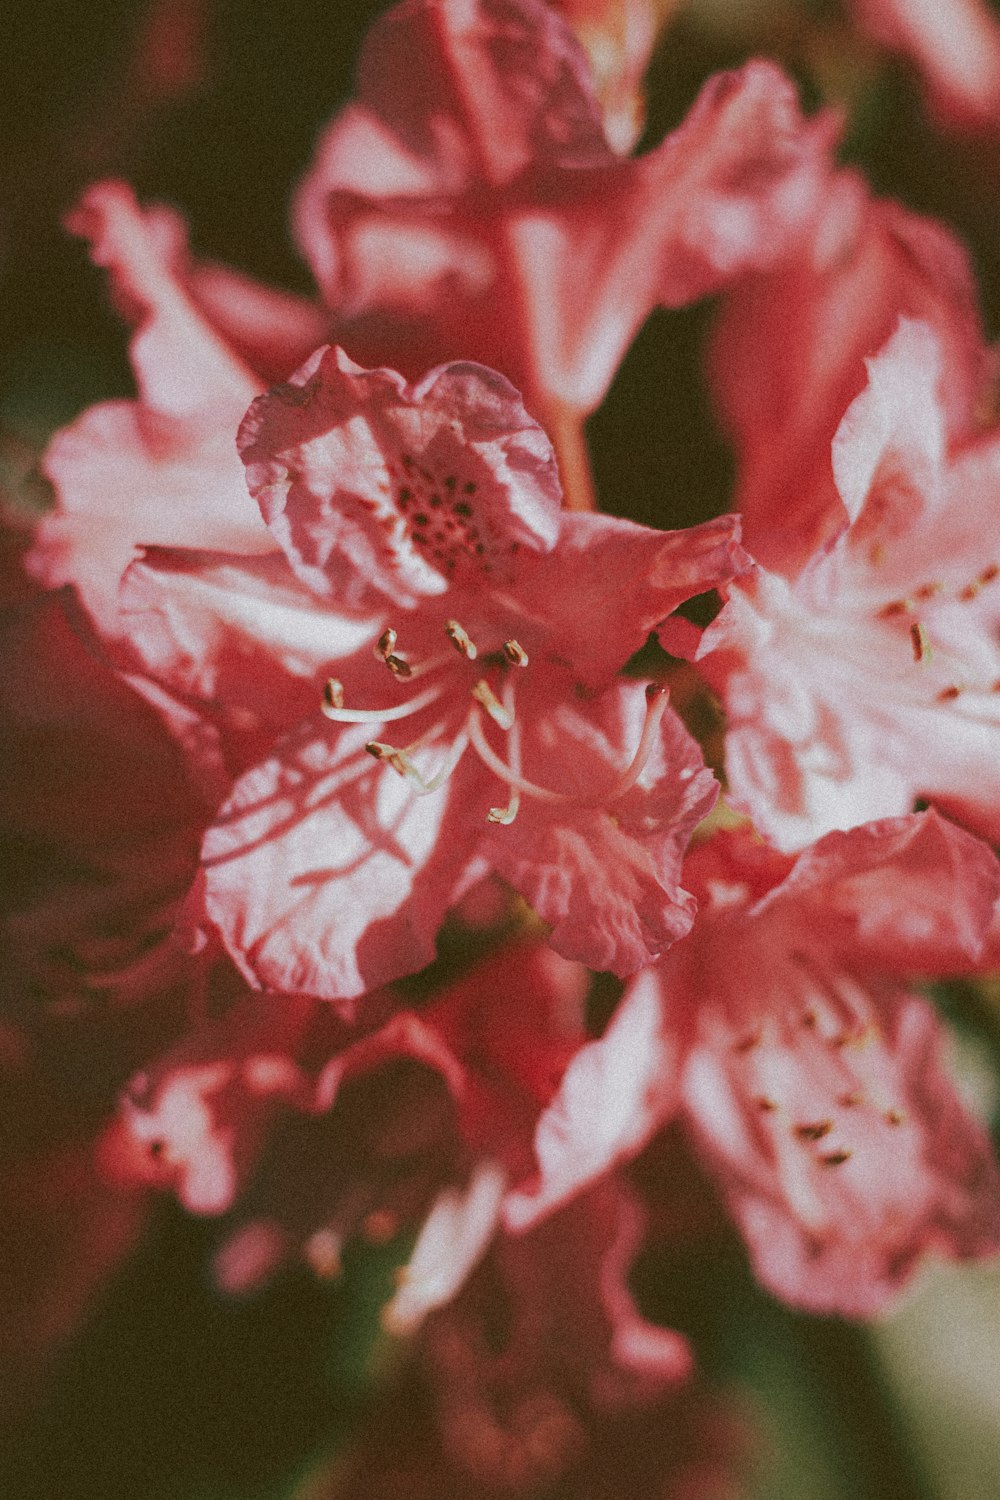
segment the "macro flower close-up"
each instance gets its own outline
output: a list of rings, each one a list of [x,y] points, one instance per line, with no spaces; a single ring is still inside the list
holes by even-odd
[[[1000,1489],[1000,245],[1000,7],[992,0],[361,0],[279,7],[200,0],[99,0],[79,14],[36,0],[6,26],[0,97],[0,892],[0,1493],[34,1500],[990,1500]]]

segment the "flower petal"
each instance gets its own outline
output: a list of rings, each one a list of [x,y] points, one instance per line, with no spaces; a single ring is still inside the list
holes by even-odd
[[[679,720],[668,708],[642,777],[630,791],[605,807],[554,806],[525,799],[514,825],[487,832],[483,846],[495,868],[526,897],[544,921],[552,924],[551,942],[557,951],[597,969],[628,975],[643,967],[689,929],[694,915],[694,901],[679,885],[681,859],[692,830],[714,803],[718,786]],[[617,778],[638,743],[648,704],[643,684],[620,684],[580,710],[567,703],[528,714],[524,769],[532,780],[592,799]]]
[[[678,1041],[663,1024],[660,987],[651,968],[638,975],[628,988],[603,1037],[580,1048],[567,1067],[555,1097],[539,1119],[535,1135],[536,1178],[507,1194],[502,1211],[507,1228],[522,1232],[613,1166],[634,1156],[676,1109],[679,1072]]]
[[[349,1000],[390,979],[423,967],[434,955],[434,942],[443,914],[460,889],[472,856],[474,828],[451,807],[448,795],[418,797],[388,766],[377,766],[365,752],[366,730],[351,728],[338,735],[326,731],[322,720],[308,720],[271,755],[241,778],[203,845],[204,908],[250,983],[275,992],[309,994],[333,1000]]]
[[[53,438],[42,464],[57,493],[57,509],[42,519],[27,566],[49,586],[75,583],[92,618],[106,636],[117,637],[116,596],[119,579],[141,544],[191,544],[259,554],[274,547],[247,493],[235,448],[235,433],[259,384],[201,320],[174,274],[169,238],[157,213],[143,213],[124,184],[104,183],[90,189],[70,219],[71,227],[90,238],[95,262],[108,268],[114,292],[138,327],[130,352],[140,391],[137,402],[111,401],[91,408]]]
[[[746,1237],[758,1276],[779,1296],[810,1311],[868,1318],[885,1311],[912,1273],[920,1256],[930,1250],[957,1257],[986,1255],[1000,1248],[1000,1179],[985,1130],[965,1111],[940,1061],[940,1030],[928,1003],[908,995],[883,993],[878,1002],[876,1027],[863,1045],[831,1050],[815,1032],[800,1032],[794,1045],[764,1043],[755,1051],[753,1079],[760,1096],[752,1098],[732,1058],[713,1048],[697,1048],[689,1060],[684,1090],[697,1141],[718,1172],[730,1207]]]
[[[255,402],[240,431],[240,445],[251,490],[296,573],[319,595],[335,593],[351,609],[377,590],[405,606],[442,593],[452,581],[508,581],[518,549],[547,551],[558,533],[560,495],[556,465],[547,437],[526,413],[517,394],[500,375],[474,365],[452,365],[433,371],[412,388],[390,370],[363,371],[339,349],[320,351],[291,381]]]
[[[351,616],[318,599],[298,581],[279,552],[260,558],[156,548],[128,568],[121,594],[121,613],[129,632],[128,650],[144,672],[183,697],[249,727],[283,733],[317,706],[326,668],[376,639],[384,621],[382,616]]]

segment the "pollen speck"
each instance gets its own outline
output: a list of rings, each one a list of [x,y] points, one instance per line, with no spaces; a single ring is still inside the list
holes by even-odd
[[[913,653],[914,662],[922,662],[931,659],[931,649],[926,630],[922,622],[915,622],[910,628],[910,636]]]
[[[812,1142],[823,1139],[832,1129],[832,1121],[825,1120],[817,1122],[798,1125],[794,1128],[794,1132],[799,1140]]]

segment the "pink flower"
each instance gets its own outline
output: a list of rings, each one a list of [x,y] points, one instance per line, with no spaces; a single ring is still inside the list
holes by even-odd
[[[357,99],[330,126],[295,200],[296,236],[336,322],[336,337],[364,363],[390,363],[413,378],[438,361],[471,357],[504,372],[522,392],[529,411],[554,428],[565,410],[588,412],[599,404],[631,339],[657,303],[678,307],[782,256],[790,232],[807,218],[826,179],[833,117],[804,122],[787,78],[764,61],[709,80],[683,125],[652,152],[635,162],[619,159],[605,137],[584,56],[562,20],[539,0],[409,0],[382,16],[370,33],[360,63]]]
[[[905,321],[878,357],[869,362],[869,384],[846,413],[833,443],[833,470],[846,519],[833,545],[818,552],[793,582],[758,568],[732,585],[728,604],[702,638],[698,663],[723,697],[728,717],[726,768],[733,799],[780,848],[794,849],[832,828],[848,828],[873,818],[907,813],[917,797],[930,798],[986,837],[1000,837],[1000,571],[997,435],[950,448],[941,388],[948,371],[939,342],[926,325]]]
[[[793,861],[761,846],[749,832],[719,836],[694,851],[686,867],[703,905],[694,931],[655,968],[634,980],[603,1039],[578,1052],[537,1131],[538,1175],[532,1187],[507,1199],[506,1218],[513,1228],[525,1227],[623,1156],[629,1155],[679,1110],[746,1238],[758,1275],[778,1296],[812,1310],[866,1318],[884,1310],[928,1250],[964,1258],[1000,1250],[1000,1179],[986,1133],[962,1105],[942,1062],[940,1030],[931,1007],[910,988],[912,979],[977,966],[1000,885],[1000,867],[987,847],[931,812],[829,835]],[[621,1126],[617,1139],[607,1127],[601,1163],[590,1142],[591,1120],[608,1118],[612,1102]]]
[[[203,907],[250,981],[272,990],[345,999],[428,962],[443,913],[486,868],[493,868],[524,894],[549,925],[556,950],[602,969],[631,973],[689,928],[694,908],[675,880],[689,832],[715,800],[715,782],[659,689],[615,678],[619,668],[677,603],[729,576],[742,564],[731,517],[680,533],[661,533],[608,517],[562,513],[552,448],[504,379],[471,364],[435,370],[413,389],[390,371],[363,372],[339,351],[320,351],[294,379],[253,404],[240,434],[250,487],[288,561],[156,552],[130,570],[124,597],[133,646],[147,671],[189,704],[235,705],[269,748],[236,783],[203,847]],[[334,668],[321,709],[319,683]]]
[[[110,1176],[171,1188],[192,1213],[228,1216],[215,1271],[222,1287],[233,1292],[249,1291],[289,1259],[306,1260],[322,1277],[338,1275],[340,1250],[358,1235],[380,1240],[422,1225],[405,1277],[385,1313],[395,1330],[408,1331],[455,1292],[492,1238],[507,1183],[520,1181],[529,1169],[532,1129],[582,1035],[587,974],[537,943],[515,945],[482,962],[417,1013],[398,994],[374,993],[365,999],[355,1025],[348,1025],[327,1005],[300,997],[264,1000],[242,993],[221,1018],[191,1031],[184,1041],[134,1076],[102,1155]],[[497,1010],[497,993],[511,995],[510,1012]]]
[[[922,76],[931,111],[944,126],[961,131],[996,130],[1000,122],[1000,23],[986,0],[850,0],[857,24],[879,43],[911,60]]]
[[[974,429],[991,362],[984,343],[971,267],[964,249],[944,227],[910,213],[897,204],[874,198],[856,173],[837,173],[799,250],[769,274],[745,279],[726,295],[713,339],[710,374],[714,394],[737,451],[738,477],[735,508],[743,515],[745,544],[761,565],[791,576],[842,529],[846,517],[831,465],[831,444],[845,410],[866,385],[865,359],[875,354],[894,331],[900,315],[921,319],[936,331],[944,367],[940,394],[950,437],[966,437]]]
[[[355,1500],[404,1493],[423,1500],[480,1500],[507,1492],[529,1497],[629,1495],[639,1500],[660,1500],[665,1495],[692,1500],[721,1500],[739,1493],[733,1486],[747,1450],[746,1434],[693,1383],[682,1381],[689,1368],[688,1350],[679,1335],[641,1319],[627,1286],[627,1276],[642,1235],[643,1221],[635,1199],[621,1184],[608,1181],[525,1238],[500,1237],[454,1303],[426,1320],[410,1370],[387,1391],[356,1451],[341,1456],[338,1493]]]

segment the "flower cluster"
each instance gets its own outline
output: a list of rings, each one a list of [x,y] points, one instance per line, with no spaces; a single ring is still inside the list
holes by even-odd
[[[360,60],[355,100],[328,126],[294,201],[293,228],[318,292],[301,301],[191,256],[180,218],[112,181],[92,185],[69,216],[131,327],[136,396],[92,407],[54,436],[43,462],[56,502],[38,524],[24,566],[43,591],[5,610],[3,684],[21,767],[4,791],[32,876],[6,925],[19,955],[0,1041],[13,1125],[0,1170],[14,1184],[84,1158],[77,1302],[135,1232],[153,1187],[223,1224],[213,1267],[220,1288],[243,1295],[293,1261],[332,1278],[350,1239],[415,1238],[384,1321],[417,1348],[406,1401],[423,1415],[421,1445],[382,1443],[350,1494],[604,1494],[612,1479],[635,1495],[716,1495],[741,1444],[696,1390],[687,1340],[641,1315],[625,1279],[655,1213],[628,1163],[680,1126],[743,1237],[758,1279],[792,1306],[864,1319],[886,1311],[927,1253],[976,1258],[1000,1251],[1000,1176],[986,1132],[949,1073],[941,1022],[919,984],[997,967],[1000,815],[1000,431],[988,421],[993,369],[964,252],[946,229],[874,196],[859,174],[836,164],[837,115],[803,115],[792,82],[766,60],[709,79],[682,124],[646,154],[632,155],[655,6],[518,0],[403,0],[375,24]],[[721,295],[708,378],[737,453],[735,513],[676,530],[598,511],[583,431],[649,313]],[[933,50],[931,6],[855,5],[879,39],[919,57],[938,112],[969,127],[1000,111],[994,74],[966,80]],[[670,696],[696,673],[724,707],[725,816],[712,812],[721,786]],[[620,998],[602,1030],[588,1004],[593,972],[617,976]],[[722,606],[704,629],[678,610],[706,594]],[[69,1059],[86,1081],[48,1113]],[[968,30],[987,25],[971,2],[953,7]]]

